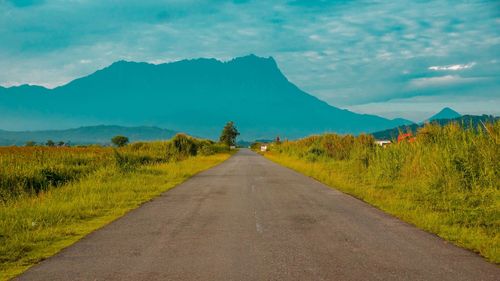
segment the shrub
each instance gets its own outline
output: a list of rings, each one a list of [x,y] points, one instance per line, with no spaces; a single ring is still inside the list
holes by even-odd
[[[55,146],[55,142],[51,140],[47,140],[46,145],[47,146],[51,147]]]
[[[111,140],[112,144],[113,144],[118,147],[122,147],[126,145],[129,141],[129,139],[128,138],[124,136],[119,135],[114,137]]]
[[[184,159],[190,156],[195,156],[197,153],[198,145],[195,139],[191,137],[184,134],[177,134],[169,143],[167,150],[167,159],[171,159],[176,160]]]
[[[26,147],[31,147],[36,146],[36,142],[32,141],[27,141],[25,144]]]

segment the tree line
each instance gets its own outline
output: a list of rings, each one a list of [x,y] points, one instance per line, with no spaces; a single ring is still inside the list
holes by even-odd
[[[222,131],[219,138],[219,142],[226,145],[230,147],[232,146],[236,146],[236,137],[240,134],[235,125],[233,121],[229,121],[231,122],[227,122]],[[38,143],[34,141],[30,141],[26,142],[25,146],[29,146],[44,145],[50,147],[55,147],[70,146],[70,141],[66,142],[62,141],[55,142],[52,140],[48,140],[44,143]],[[128,137],[122,135],[118,135],[111,138],[111,144],[117,147],[122,147],[128,144],[130,141]]]

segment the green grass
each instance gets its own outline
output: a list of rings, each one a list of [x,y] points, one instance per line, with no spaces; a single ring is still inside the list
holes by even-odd
[[[143,166],[131,172],[123,173],[102,168],[92,175],[70,184],[43,192],[34,197],[19,198],[12,202],[0,206],[0,279],[4,280],[16,276],[34,264],[54,254],[77,241],[87,234],[105,225],[123,215],[128,211],[172,188],[198,172],[209,168],[228,158],[230,154],[216,154],[218,155],[192,157],[179,162],[155,164]]]
[[[271,145],[271,152],[264,154],[270,159],[314,178],[326,184],[363,200],[418,227],[435,234],[462,247],[475,251],[495,263],[500,263],[500,122],[487,125],[487,129],[464,129],[456,123],[443,127],[429,125],[416,134],[416,141],[411,143],[404,142],[384,148],[374,145],[372,137],[364,135],[358,137],[331,135],[315,136],[296,141]]]
[[[8,147],[0,148],[0,280],[6,280],[19,274],[31,266],[79,240],[84,236],[118,218],[133,209],[175,186],[197,173],[220,163],[230,156],[227,148],[206,140],[199,140],[183,135],[178,135],[168,142],[136,143],[117,149],[102,147],[68,148],[56,147]]]
[[[39,192],[75,181],[102,168],[114,166],[123,171],[132,170],[139,165],[178,161],[196,155],[208,155],[228,151],[228,147],[206,140],[196,139],[179,133],[171,141],[145,142],[139,142],[116,149],[109,147],[92,146],[88,147],[0,147],[0,203],[10,201],[21,195],[35,195]]]

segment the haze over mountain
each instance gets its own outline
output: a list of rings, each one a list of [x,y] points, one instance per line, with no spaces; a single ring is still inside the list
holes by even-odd
[[[241,131],[241,139],[272,138],[278,135],[283,137],[294,138],[322,132],[355,133],[369,132],[391,128],[408,123],[403,119],[391,120],[372,115],[358,114],[334,107],[299,89],[282,74],[273,58],[263,58],[250,55],[223,62],[213,59],[186,60],[156,65],[152,64],[120,61],[90,75],[53,89],[26,85],[8,88],[0,88],[0,128],[13,130],[56,129],[101,124],[113,124],[131,126],[156,126],[184,132],[203,137],[216,138],[226,121],[233,120]]]

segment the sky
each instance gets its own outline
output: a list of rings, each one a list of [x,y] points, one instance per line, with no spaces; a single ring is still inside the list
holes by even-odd
[[[118,60],[142,61],[160,63],[192,58],[207,57],[225,60],[250,54],[274,57],[283,73],[301,89],[335,106],[363,113],[371,113],[390,118],[401,117],[420,122],[447,105],[463,114],[489,114],[500,115],[500,1],[466,1],[454,0],[432,1],[369,1],[285,0],[281,1],[223,0],[109,0],[0,0],[0,86],[12,86],[28,83],[52,88],[89,74]]]

